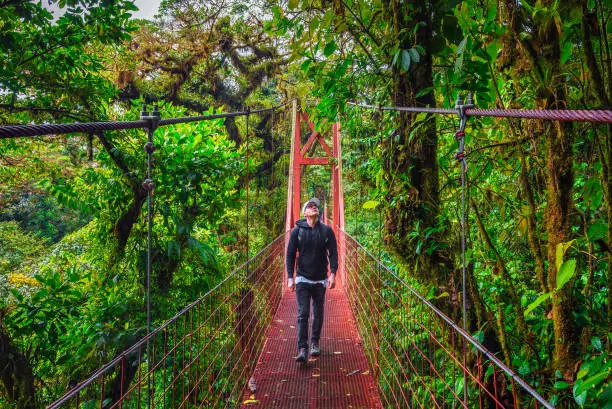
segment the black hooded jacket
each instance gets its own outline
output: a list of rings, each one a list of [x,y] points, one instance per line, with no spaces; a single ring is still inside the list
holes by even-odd
[[[287,248],[286,259],[286,266],[289,278],[293,278],[296,254],[299,253],[297,264],[297,274],[313,281],[319,281],[327,278],[328,260],[332,275],[336,273],[338,265],[337,242],[332,228],[318,221],[312,229],[307,223],[305,219],[301,219],[296,222],[296,227],[292,230]]]

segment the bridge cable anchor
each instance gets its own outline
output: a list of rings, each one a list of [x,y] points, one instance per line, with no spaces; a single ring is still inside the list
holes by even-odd
[[[455,132],[455,136],[458,141],[458,150],[455,155],[455,159],[460,160],[465,170],[467,170],[467,166],[465,150],[465,130],[467,123],[468,116],[466,114],[466,110],[475,106],[472,93],[469,93],[465,102],[465,104],[460,94],[458,94],[455,106],[458,115],[460,120],[460,124],[459,129]]]

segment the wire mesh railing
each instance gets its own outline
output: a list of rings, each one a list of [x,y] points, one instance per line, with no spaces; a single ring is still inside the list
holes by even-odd
[[[381,398],[386,408],[489,408],[493,409],[510,408],[554,408],[549,403],[477,341],[418,293],[390,269],[383,265],[361,245],[345,232],[340,232],[340,240],[345,250],[345,288],[370,365],[379,383]]]
[[[284,233],[232,273],[214,288],[109,363],[104,366],[53,404],[47,409],[72,408],[92,409],[137,408],[220,408],[235,407],[241,399],[246,378],[252,373],[265,341],[265,333],[280,302],[283,282],[285,237]]]

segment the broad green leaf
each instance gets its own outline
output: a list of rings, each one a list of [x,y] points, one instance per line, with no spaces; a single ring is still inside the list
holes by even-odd
[[[578,386],[574,392],[574,396],[576,397],[586,392],[591,388],[598,384],[609,376],[610,376],[610,370],[605,370],[585,380]]]
[[[598,337],[593,337],[591,341],[591,343],[596,350],[600,352],[602,351],[602,342],[600,338]]]
[[[454,71],[456,73],[458,73],[461,69],[463,65],[463,54],[462,54],[455,60]]]
[[[557,394],[556,394],[552,396],[549,401],[552,406],[555,407],[556,407],[557,404],[559,399],[559,395]]]
[[[177,260],[180,256],[181,250],[179,244],[174,240],[172,240],[168,242],[168,247],[167,251],[170,258],[175,258],[173,253],[176,253]]]
[[[582,407],[585,404],[587,396],[587,392],[586,391],[581,394],[577,396],[574,398],[577,404]]]
[[[402,72],[405,72],[409,70],[411,62],[411,58],[410,55],[407,50],[402,50],[401,53],[401,68]]]
[[[326,44],[323,51],[325,56],[328,57],[334,53],[336,51],[337,47],[335,41],[332,40]]]
[[[568,41],[562,46],[561,50],[561,54],[560,58],[561,64],[565,64],[568,60],[570,58],[573,46],[572,41]]]
[[[486,46],[486,53],[488,56],[490,61],[495,61],[497,58],[498,53],[500,49],[497,42],[493,41]]]
[[[288,3],[288,8],[291,10],[293,10],[297,8],[299,4],[299,0],[289,0]]]
[[[588,227],[588,231],[587,229],[589,240],[592,241],[600,240],[605,238],[607,234],[608,227],[607,223],[603,222],[597,222]]]
[[[398,49],[395,53],[393,59],[392,58],[392,63],[391,65],[395,67],[398,64],[399,56],[401,52],[402,51]]]
[[[565,389],[569,386],[567,382],[563,381],[557,381],[553,386],[554,388],[559,389]]]
[[[556,253],[555,262],[557,270],[558,271],[559,271],[562,264],[563,264],[564,252],[563,247],[563,243],[559,243],[556,248]]]
[[[419,63],[420,61],[420,56],[418,52],[415,48],[410,48],[408,51],[410,55],[411,60],[416,63]]]
[[[550,291],[539,296],[535,301],[528,305],[524,312],[525,317],[526,316],[537,307],[549,298],[550,298],[552,294]]]
[[[362,209],[372,209],[376,208],[379,204],[379,202],[377,201],[368,201],[364,203],[362,207],[364,208]]]
[[[433,87],[428,87],[423,89],[416,94],[415,95],[416,98],[418,98],[427,94],[433,91]]]
[[[570,241],[565,243],[559,243],[556,248],[556,265],[558,271],[560,269],[562,264],[563,264],[564,256],[567,250],[572,244],[575,241],[573,240]]]
[[[463,54],[467,41],[467,37],[463,39],[458,46],[456,53],[459,55]]]
[[[557,285],[556,290],[562,289],[573,277],[575,275],[576,261],[575,259],[571,259],[564,262],[561,266],[557,273]]]

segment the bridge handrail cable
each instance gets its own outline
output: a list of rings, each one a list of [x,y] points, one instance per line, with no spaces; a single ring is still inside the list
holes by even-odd
[[[284,232],[273,240],[255,255],[235,269],[210,290],[196,300],[182,309],[171,318],[145,336],[94,372],[84,381],[78,384],[72,389],[59,399],[47,407],[47,409],[56,409],[60,407],[79,393],[98,378],[113,368],[124,359],[134,352],[137,351],[160,332],[176,321],[187,312],[192,309],[216,291],[224,284],[234,277],[250,263],[268,250],[284,236],[288,233]]]
[[[547,409],[555,409],[552,405],[532,388],[511,369],[507,366],[498,358],[487,350],[484,346],[458,325],[449,317],[424,297],[411,286],[389,267],[384,264],[352,236],[343,230],[342,233],[354,241],[359,247],[363,251],[377,263],[382,268],[399,282],[417,298],[456,331],[468,342],[494,363],[510,377],[515,381],[528,393]]]

